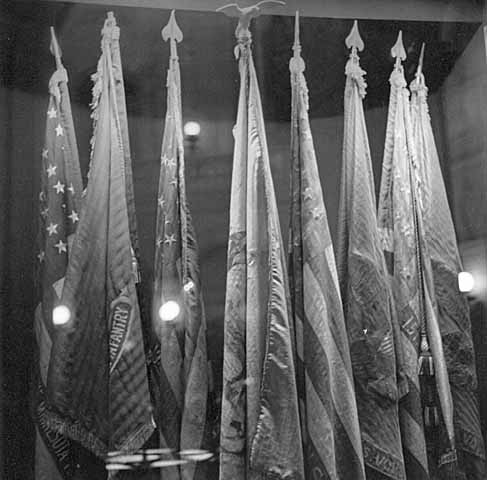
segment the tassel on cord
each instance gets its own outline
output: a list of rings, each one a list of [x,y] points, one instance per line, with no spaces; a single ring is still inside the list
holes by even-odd
[[[419,375],[424,376],[434,376],[434,365],[433,358],[425,331],[421,335],[421,340],[419,360],[418,365],[419,371]]]
[[[421,336],[420,353],[418,361],[418,366],[421,383],[421,388],[423,395],[423,414],[425,427],[430,428],[435,427],[439,425],[439,414],[436,399],[436,384],[434,376],[435,374],[433,357],[429,345],[425,329],[424,327]]]

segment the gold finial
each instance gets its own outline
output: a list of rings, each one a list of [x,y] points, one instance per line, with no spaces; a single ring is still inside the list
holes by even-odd
[[[175,12],[176,11],[172,10],[168,24],[163,28],[161,32],[163,40],[166,41],[170,40],[171,52],[171,59],[178,59],[177,53],[176,42],[179,43],[183,40],[183,34],[176,22],[175,16]]]
[[[114,40],[118,40],[120,34],[120,30],[116,23],[116,19],[113,12],[109,11],[102,30],[102,41],[104,40],[109,41]]]
[[[239,7],[237,3],[228,4],[221,7],[216,10],[218,12],[223,11],[228,17],[238,17],[239,19],[238,25],[235,34],[238,40],[250,39],[251,37],[249,29],[251,20],[261,15],[261,5],[274,4],[285,5],[285,2],[280,0],[262,0],[254,5],[247,7]]]
[[[363,51],[364,47],[364,43],[360,35],[358,28],[358,24],[357,20],[355,20],[352,28],[349,34],[345,40],[345,45],[346,43],[347,48],[352,49],[352,52]]]
[[[402,37],[402,30],[400,30],[398,36],[396,43],[394,45],[391,50],[391,54],[393,58],[396,58],[396,67],[400,65],[402,60],[403,61],[407,58],[406,52],[404,48]]]
[[[296,73],[300,73],[304,72],[305,68],[305,63],[301,55],[301,48],[299,36],[299,11],[296,11],[295,20],[295,28],[294,43],[292,48],[294,53],[290,61],[289,67],[291,72]]]

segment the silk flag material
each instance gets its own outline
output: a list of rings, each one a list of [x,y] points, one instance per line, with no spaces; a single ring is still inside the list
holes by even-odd
[[[102,32],[102,53],[95,76],[93,107],[94,129],[92,158],[83,212],[74,240],[61,299],[61,303],[69,308],[71,315],[69,322],[57,329],[49,365],[47,391],[50,402],[60,414],[52,416],[51,424],[57,429],[101,457],[114,450],[130,451],[141,447],[150,436],[154,428],[152,418],[139,310],[132,267],[132,257],[126,194],[124,148],[115,93],[115,80],[110,43],[120,34],[113,15],[109,13]]]
[[[423,269],[419,259],[420,251],[415,200],[415,189],[413,173],[413,145],[409,106],[409,98],[401,62],[406,57],[400,32],[397,42],[391,53],[398,59],[390,79],[391,88],[379,208],[379,224],[381,228],[384,250],[390,262],[390,272],[398,319],[401,330],[401,342],[404,353],[406,374],[408,383],[408,394],[400,401],[400,420],[406,470],[408,478],[429,479],[428,461],[424,431],[423,409],[419,375],[419,361],[423,312]]]
[[[259,90],[250,45],[249,19],[242,16],[236,31],[238,43],[235,52],[239,60],[240,84],[237,119],[234,129],[235,142],[231,194],[225,317],[222,413],[221,426],[220,480],[265,479],[304,479],[304,472],[296,380],[294,343],[285,258],[271,173]]]
[[[49,103],[47,112],[45,140],[41,163],[41,188],[39,196],[39,224],[37,266],[37,283],[40,302],[35,313],[35,332],[37,345],[36,368],[36,380],[34,404],[34,418],[36,425],[35,480],[57,480],[73,478],[75,457],[71,441],[61,433],[49,427],[46,417],[46,391],[47,375],[55,329],[52,322],[52,311],[60,299],[68,262],[72,238],[79,221],[81,197],[83,187],[80,170],[77,145],[69,97],[67,72],[62,64],[60,51],[52,26],[51,29],[51,51],[55,55],[57,67],[49,82]]]
[[[478,403],[476,395],[477,385],[468,303],[466,297],[459,292],[457,280],[458,274],[462,269],[457,246],[455,231],[449,207],[430,119],[427,100],[428,91],[420,64],[415,80],[410,84],[412,121],[418,168],[419,184],[424,232],[424,240],[431,265],[434,293],[439,315],[439,323],[452,394],[454,410],[454,424],[459,468],[466,477],[473,480],[486,478],[485,451],[480,426]]]
[[[442,415],[441,424],[445,431],[447,442],[443,447],[442,462],[446,464],[443,478],[455,478],[456,462],[452,414],[453,410],[451,394],[438,324],[438,317],[432,289],[431,270],[424,242],[421,212],[418,207],[417,182],[417,166],[411,120],[409,98],[401,62],[406,56],[400,31],[397,42],[391,51],[396,63],[390,79],[391,89],[379,206],[379,222],[384,250],[391,260],[390,272],[401,328],[406,361],[406,369],[411,391],[401,404],[401,424],[407,460],[408,473],[418,475],[420,465],[425,472],[424,448],[417,427],[420,423],[420,417],[417,411],[420,398],[424,404],[424,414],[425,426],[431,427],[438,423],[440,410]],[[421,397],[414,387],[418,370],[421,378]],[[433,379],[433,385],[427,385]]]
[[[324,478],[346,480],[356,480],[365,479],[365,473],[350,354],[333,248],[321,188],[308,115],[308,91],[304,74],[305,64],[300,54],[299,35],[299,18],[297,13],[296,18],[294,55],[290,62],[292,95],[291,140],[292,161],[291,182],[291,212],[289,242],[289,273],[296,332],[298,388],[302,422],[303,444],[306,478]]]
[[[208,432],[207,418],[209,389],[209,376],[206,341],[206,323],[199,275],[198,252],[195,235],[187,203],[185,187],[185,169],[182,125],[180,71],[175,42],[182,40],[182,34],[176,23],[173,10],[168,24],[163,30],[163,38],[171,42],[171,55],[167,78],[167,108],[162,146],[158,197],[154,270],[153,326],[157,338],[159,354],[154,382],[156,419],[159,427],[162,447],[180,450],[207,448]],[[179,467],[165,468],[162,474],[164,479],[179,478],[189,480],[206,478],[205,463],[192,463]],[[171,301],[180,306],[180,313],[173,319],[160,319],[159,308]]]
[[[349,340],[367,479],[404,479],[405,475],[398,412],[398,400],[403,391],[403,383],[398,383],[399,368],[396,347],[393,303],[377,225],[375,206],[375,193],[369,146],[362,103],[365,93],[364,71],[360,68],[358,53],[364,46],[355,23],[346,43],[352,50],[346,68],[343,159],[339,217],[338,268],[345,318]]]

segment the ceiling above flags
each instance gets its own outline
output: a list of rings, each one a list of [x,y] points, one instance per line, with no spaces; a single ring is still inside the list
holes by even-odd
[[[12,7],[17,18],[21,18],[29,34],[17,38],[19,52],[28,75],[14,80],[20,88],[41,93],[49,78],[43,67],[49,60],[48,37],[37,38],[36,33],[54,23],[63,47],[65,58],[77,60],[69,63],[71,96],[74,103],[87,104],[91,98],[90,74],[96,68],[97,34],[95,26],[97,19],[104,15],[106,8],[100,5],[44,4],[18,2]],[[409,56],[405,66],[407,81],[412,80],[422,41],[427,42],[425,69],[430,93],[434,93],[441,85],[481,23],[470,22],[445,23],[429,20],[420,22],[380,20],[364,20],[360,22],[361,33],[368,47],[360,59],[367,71],[368,94],[365,103],[366,108],[387,105],[387,90],[382,87],[387,82],[393,62],[387,45],[393,44],[398,30],[402,29]],[[178,23],[186,34],[184,43],[179,50],[180,63],[184,65],[185,87],[183,102],[183,113],[202,111],[210,118],[232,120],[236,109],[235,90],[238,80],[235,70],[232,51],[223,40],[233,38],[234,21],[218,13],[181,10],[178,14]],[[124,80],[129,114],[156,117],[166,109],[166,98],[160,86],[165,74],[162,66],[168,63],[170,54],[140,45],[159,45],[160,15],[151,8],[118,7],[117,18],[125,34],[121,41],[124,58]],[[313,100],[309,112],[311,118],[335,116],[342,114],[343,74],[347,53],[342,40],[350,30],[353,21],[348,19],[303,17],[301,40],[303,53],[307,58],[307,82]],[[266,15],[257,19],[254,26],[254,51],[266,120],[288,121],[290,116],[290,89],[287,70],[289,47],[293,40],[293,17],[281,15],[279,7],[272,11],[280,15]],[[199,75],[203,64],[208,74]],[[212,2],[218,6],[223,2]]]

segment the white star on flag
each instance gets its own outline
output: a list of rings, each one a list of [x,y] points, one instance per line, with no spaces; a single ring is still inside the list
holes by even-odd
[[[310,187],[306,187],[306,188],[303,193],[304,193],[304,199],[312,199],[312,193],[311,195],[312,189]]]
[[[44,148],[42,152],[42,158],[47,159],[48,157],[48,149],[46,148]]]
[[[46,170],[48,177],[54,176],[56,173],[57,166],[50,164]]]
[[[322,212],[320,208],[317,207],[313,209],[313,216],[315,219],[319,219],[322,215]]]
[[[176,161],[172,158],[168,160],[167,161],[166,165],[169,167],[175,167],[176,165]]]
[[[170,246],[172,246],[172,243],[175,243],[176,241],[175,235],[173,234],[169,235],[165,235],[165,238],[164,243],[166,243]]]
[[[56,247],[58,249],[58,253],[61,254],[63,252],[67,252],[67,243],[66,243],[61,240],[59,240],[59,242],[53,246]]]
[[[71,214],[67,216],[72,220],[73,224],[79,221],[79,217],[76,211],[72,210]]]
[[[72,182],[68,188],[68,191],[72,192],[70,193],[74,195],[75,191]]]
[[[59,233],[57,231],[58,224],[54,224],[51,222],[49,226],[48,225],[46,229],[49,233],[49,236]]]
[[[48,214],[49,209],[47,207],[44,209],[40,211],[42,212],[40,212],[42,217],[46,218]]]
[[[51,109],[47,111],[48,118],[53,119],[51,118],[56,118],[57,114],[57,113],[53,106]]]
[[[63,134],[63,129],[61,125],[62,124],[58,124],[56,128],[55,127],[56,133],[57,136],[62,136]]]
[[[161,195],[158,200],[158,203],[161,208],[163,208],[165,203],[165,201],[162,195]]]
[[[37,254],[37,258],[38,258],[40,263],[44,260],[45,254],[45,252],[44,251],[40,251],[38,255]]]
[[[63,184],[58,180],[58,181],[53,187],[56,191],[57,194],[62,193],[60,192],[64,193],[64,189],[65,185]]]
[[[169,161],[168,157],[165,155],[164,155],[161,157],[161,161],[162,165],[167,166],[167,165]]]

